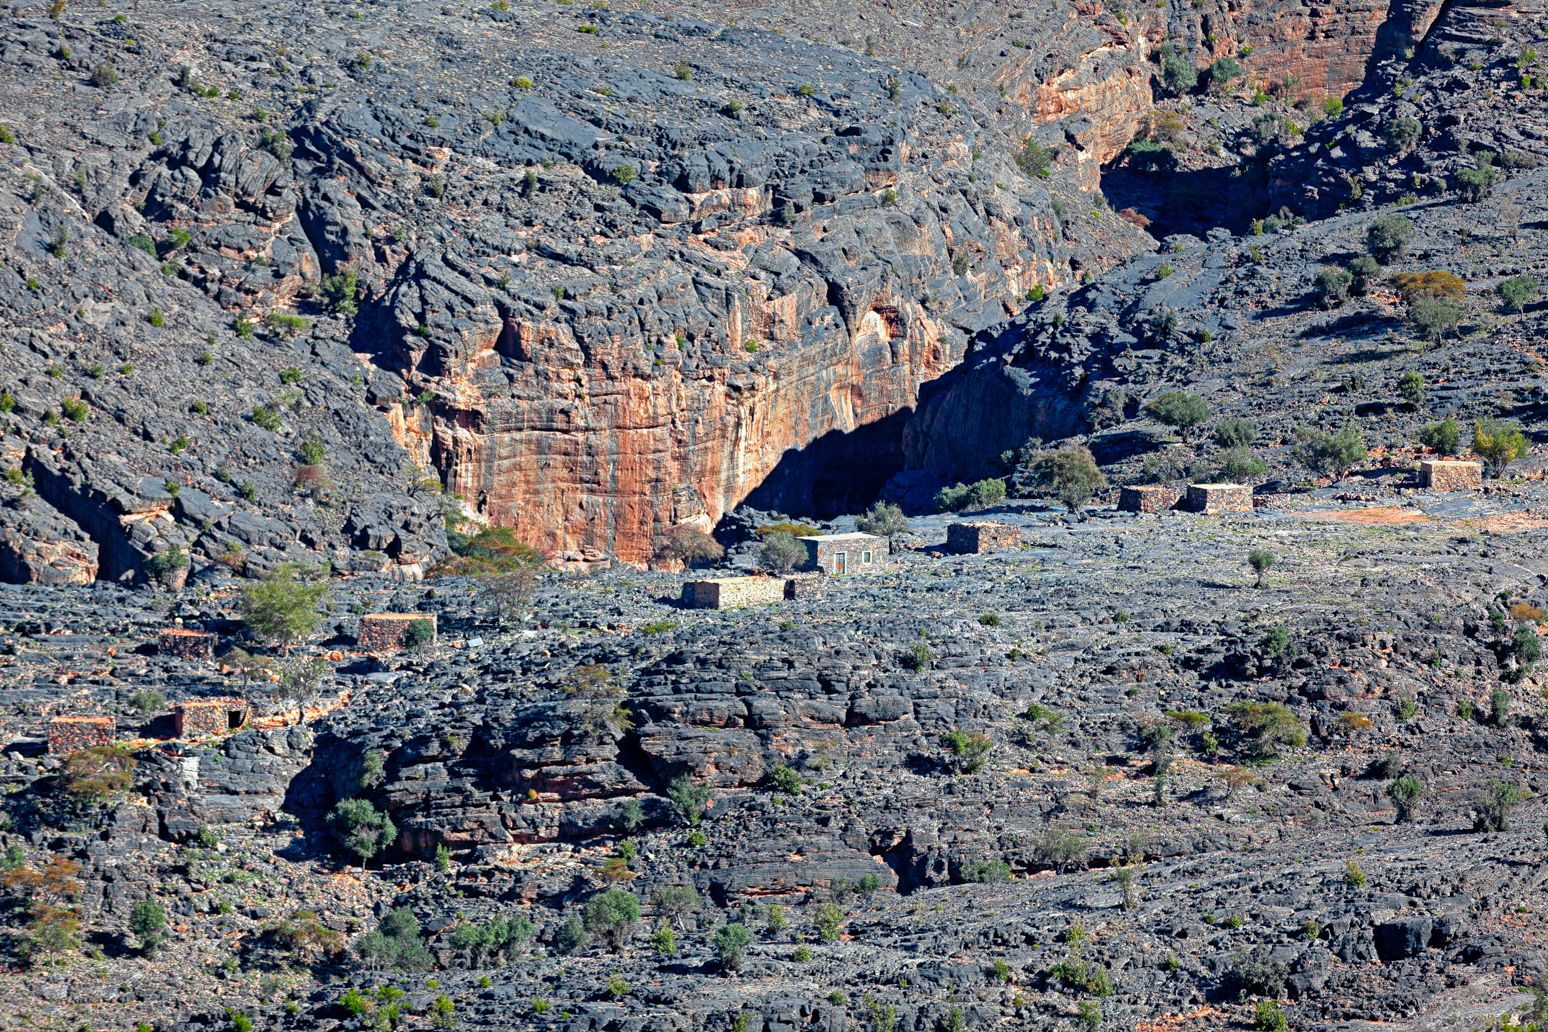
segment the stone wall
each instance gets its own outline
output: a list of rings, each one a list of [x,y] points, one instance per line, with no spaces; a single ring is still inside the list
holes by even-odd
[[[1475,491],[1482,489],[1482,464],[1478,462],[1454,460],[1421,460],[1420,465],[1420,485],[1427,489],[1437,491]]]
[[[1162,485],[1140,485],[1123,487],[1120,492],[1118,508],[1123,511],[1138,513],[1158,513],[1176,508],[1184,493],[1178,488]]]
[[[781,577],[747,576],[687,581],[682,588],[682,603],[691,608],[716,609],[729,609],[784,601],[787,596],[787,580]]]
[[[358,644],[367,651],[376,652],[396,651],[405,647],[408,643],[409,629],[413,624],[423,621],[429,624],[432,632],[430,642],[435,641],[436,621],[434,614],[418,613],[375,613],[362,616],[357,637]]]
[[[66,755],[94,747],[113,744],[116,734],[116,723],[112,716],[62,716],[51,719],[48,725],[48,751],[53,754]]]
[[[990,521],[954,523],[948,526],[946,548],[952,554],[975,554],[995,552],[1017,548],[1021,543],[1021,530],[1014,525]]]
[[[1231,513],[1249,513],[1253,512],[1252,491],[1250,485],[1224,484],[1193,484],[1188,486],[1186,506],[1189,511],[1212,515]]]
[[[217,636],[211,633],[182,628],[167,628],[158,633],[158,650],[160,654],[185,659],[213,658]]]
[[[176,736],[180,738],[213,736],[226,733],[239,727],[246,721],[248,706],[246,700],[230,698],[186,700],[174,706],[174,723]]]

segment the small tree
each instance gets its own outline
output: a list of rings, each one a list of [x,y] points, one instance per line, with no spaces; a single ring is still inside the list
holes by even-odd
[[[1283,748],[1298,748],[1306,744],[1307,738],[1305,728],[1290,710],[1281,703],[1242,701],[1227,706],[1224,711],[1230,719],[1230,730],[1238,753],[1248,759],[1271,759],[1277,757]]]
[[[398,835],[398,830],[388,814],[377,810],[369,801],[357,798],[342,801],[335,806],[329,817],[330,826],[336,839],[363,864],[394,842]]]
[[[1387,788],[1387,795],[1396,808],[1396,819],[1399,824],[1412,822],[1420,799],[1423,793],[1423,784],[1416,776],[1405,774],[1392,781]]]
[[[1355,277],[1348,270],[1338,267],[1328,266],[1322,268],[1314,280],[1313,293],[1319,304],[1326,309],[1333,309],[1342,306],[1348,298]]]
[[[1476,203],[1488,197],[1498,176],[1498,172],[1489,163],[1481,162],[1477,167],[1458,171],[1453,178],[1453,186],[1461,198],[1468,203]]]
[[[1247,561],[1256,576],[1254,587],[1259,589],[1263,587],[1265,575],[1274,564],[1277,557],[1270,551],[1263,549],[1254,549],[1248,553]]]
[[[773,573],[780,574],[787,573],[806,560],[808,556],[806,546],[792,534],[787,531],[776,531],[765,536],[759,550],[759,561],[762,566]]]
[[[1483,795],[1474,811],[1473,830],[1479,832],[1501,832],[1509,830],[1510,813],[1525,795],[1518,784],[1491,779],[1487,784]]]
[[[1190,92],[1196,88],[1199,74],[1192,62],[1182,55],[1174,44],[1165,44],[1161,49],[1161,72],[1160,77],[1165,91],[1172,96],[1178,96]]]
[[[1215,429],[1214,444],[1223,449],[1250,446],[1258,440],[1258,430],[1250,420],[1238,417],[1233,417],[1221,421]]]
[[[1540,285],[1536,277],[1528,274],[1522,274],[1505,279],[1497,285],[1496,292],[1506,310],[1519,313],[1538,296]]]
[[[314,633],[321,621],[331,593],[330,585],[325,580],[307,580],[308,570],[299,564],[286,563],[262,580],[246,589],[240,604],[240,614],[251,631],[267,644],[288,652]]]
[[[1418,431],[1418,440],[1424,447],[1443,455],[1456,455],[1460,448],[1460,425],[1455,418],[1448,417],[1444,420],[1426,425]]]
[[[712,797],[712,791],[709,785],[684,774],[675,778],[668,787],[667,795],[686,825],[697,826],[709,808]]]
[[[1268,471],[1267,463],[1256,457],[1250,449],[1243,445],[1226,449],[1219,454],[1219,476],[1222,481],[1234,483],[1249,483],[1263,477]]]
[[[1057,450],[1043,453],[1035,458],[1031,464],[1031,470],[1037,482],[1055,495],[1070,513],[1080,519],[1084,519],[1084,510],[1096,491],[1106,486],[1107,481],[1089,449],[1083,445],[1071,444]]]
[[[508,527],[490,527],[470,538],[457,535],[453,543],[458,554],[440,565],[439,573],[477,578],[479,595],[489,604],[498,625],[522,618],[527,613],[542,571],[547,566],[547,556],[538,549],[516,538],[514,530]]]
[[[1146,404],[1145,411],[1158,421],[1179,431],[1180,435],[1186,438],[1192,429],[1206,420],[1210,413],[1209,406],[1200,398],[1182,390],[1171,390],[1163,393]]]
[[[319,297],[324,307],[333,314],[352,316],[358,314],[359,308],[358,296],[359,286],[355,271],[346,269],[322,278],[319,289]]]
[[[745,960],[746,951],[752,940],[751,934],[744,924],[737,923],[728,923],[717,929],[712,940],[716,958],[724,970],[732,972],[740,971]]]
[[[1241,66],[1235,58],[1227,56],[1218,59],[1211,64],[1207,70],[1210,88],[1214,91],[1224,91],[1241,73]]]
[[[682,524],[669,528],[662,536],[657,546],[656,555],[658,559],[679,562],[690,568],[715,563],[724,556],[724,548],[707,533],[692,525]]]
[[[135,903],[131,911],[128,929],[137,941],[140,952],[148,956],[152,954],[164,944],[169,937],[165,910],[157,900],[148,897]]]
[[[1299,441],[1293,450],[1294,458],[1311,471],[1336,478],[1344,477],[1357,464],[1365,459],[1368,453],[1361,435],[1354,427],[1347,427],[1335,433],[1311,429],[1303,429],[1298,432]]]
[[[1423,294],[1414,298],[1409,304],[1405,316],[1405,322],[1414,332],[1429,341],[1439,340],[1456,329],[1462,317],[1463,309],[1460,303],[1448,298],[1431,294]]]
[[[1386,121],[1381,128],[1383,140],[1389,152],[1400,155],[1409,153],[1417,143],[1422,132],[1422,125],[1417,119],[1409,117],[1398,117]]]
[[[1368,255],[1361,255],[1351,260],[1347,267],[1352,276],[1350,292],[1353,296],[1364,296],[1368,294],[1372,286],[1381,279],[1381,263]]]
[[[597,893],[588,900],[583,913],[583,922],[587,932],[607,939],[616,951],[628,937],[641,912],[639,900],[632,892],[618,888],[611,888]]]
[[[276,695],[279,699],[295,704],[297,713],[297,724],[305,721],[305,707],[318,693],[323,679],[330,671],[328,664],[320,660],[295,659],[285,664],[276,687]]]
[[[1366,234],[1366,245],[1371,257],[1385,266],[1400,257],[1406,250],[1414,235],[1414,225],[1408,218],[1398,215],[1387,215],[1376,219],[1368,228]]]
[[[1416,371],[1411,370],[1404,373],[1398,381],[1397,386],[1398,395],[1408,404],[1416,408],[1422,407],[1425,398],[1427,385],[1424,376]]]
[[[1519,425],[1514,422],[1493,418],[1485,418],[1474,421],[1472,449],[1487,465],[1491,475],[1498,477],[1505,473],[1510,463],[1525,456],[1528,449],[1528,443]]]
[[[909,522],[898,505],[879,500],[857,519],[857,528],[863,532],[890,538],[909,531]]]

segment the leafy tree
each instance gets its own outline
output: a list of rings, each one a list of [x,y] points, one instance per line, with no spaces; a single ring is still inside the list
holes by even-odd
[[[1161,49],[1161,79],[1164,89],[1169,95],[1178,96],[1192,91],[1197,86],[1198,74],[1194,65],[1171,44],[1165,44]]]
[[[1472,450],[1484,460],[1491,474],[1497,477],[1505,473],[1510,463],[1525,456],[1528,449],[1528,442],[1519,425],[1515,422],[1493,418],[1483,418],[1474,422]]]
[[[1250,759],[1271,759],[1277,757],[1283,748],[1298,748],[1305,745],[1307,738],[1306,730],[1294,713],[1282,704],[1269,702],[1241,701],[1226,706],[1225,713],[1230,719],[1229,729],[1239,754]]]
[[[1206,420],[1210,413],[1208,405],[1200,397],[1181,390],[1172,390],[1163,393],[1146,404],[1145,409],[1156,420],[1177,430],[1185,439],[1192,429]]]
[[[284,563],[264,579],[248,587],[240,603],[240,612],[243,620],[251,631],[267,644],[288,652],[314,633],[321,621],[331,593],[330,585],[324,580],[307,580],[307,568],[298,564]]]
[[[689,568],[712,564],[724,557],[724,548],[709,534],[692,525],[682,524],[669,528],[662,536],[656,547],[656,558],[663,560],[678,562]]]
[[[702,903],[700,895],[692,885],[666,885],[655,890],[652,897],[659,914],[674,926],[681,929],[686,919],[696,913],[701,907]]]
[[[1412,821],[1419,801],[1423,793],[1423,784],[1416,776],[1405,774],[1390,782],[1385,792],[1396,808],[1396,818],[1398,823],[1408,823]]]
[[[1297,433],[1299,440],[1293,451],[1295,459],[1311,471],[1336,478],[1344,477],[1357,464],[1365,459],[1368,453],[1361,435],[1354,427],[1347,427],[1335,433],[1312,429],[1303,429]]]
[[[712,797],[712,790],[708,784],[697,780],[686,774],[677,777],[669,784],[667,795],[686,825],[697,826],[709,808]]]
[[[1089,449],[1085,445],[1071,444],[1056,450],[1043,453],[1035,458],[1031,464],[1031,471],[1037,483],[1054,494],[1070,513],[1084,520],[1084,510],[1095,493],[1108,483]]]
[[[524,616],[528,610],[541,573],[547,564],[547,557],[538,549],[516,538],[514,530],[508,527],[490,527],[469,538],[448,530],[448,539],[457,555],[439,565],[438,572],[446,575],[475,577],[478,581],[480,594],[491,607],[497,623],[501,625]]]
[[[583,913],[584,926],[588,933],[606,938],[615,950],[626,940],[633,926],[639,919],[641,910],[639,900],[633,893],[623,889],[613,888],[596,893],[588,900]]]
[[[752,940],[751,934],[744,924],[737,923],[728,923],[717,929],[712,940],[716,958],[725,970],[733,972],[740,971],[745,960],[746,951]]]
[[[1265,549],[1254,549],[1248,553],[1247,562],[1255,574],[1255,588],[1262,589],[1266,573],[1276,562],[1276,556],[1271,552]]]
[[[909,522],[898,505],[879,500],[857,519],[857,528],[863,532],[884,537],[892,538],[909,530]]]
[[[1340,307],[1348,298],[1354,279],[1353,274],[1346,269],[1334,266],[1325,266],[1319,272],[1314,281],[1313,293],[1321,306],[1328,309]]]
[[[1449,417],[1441,421],[1427,424],[1418,431],[1418,440],[1425,447],[1442,455],[1456,455],[1460,449],[1461,426],[1455,418]]]
[[[1463,313],[1462,306],[1458,302],[1442,297],[1427,294],[1417,297],[1409,304],[1405,316],[1405,322],[1413,332],[1430,341],[1438,340],[1456,329]]]
[[[1497,285],[1496,292],[1507,311],[1518,312],[1538,297],[1540,285],[1536,277],[1528,274],[1522,274],[1505,279]]]
[[[1406,250],[1414,235],[1414,225],[1408,218],[1398,215],[1387,215],[1374,220],[1366,232],[1366,246],[1371,257],[1385,266],[1400,257]]]
[[[937,492],[934,498],[934,507],[937,512],[955,512],[970,508],[983,508],[1000,503],[1007,496],[1004,478],[990,478],[968,485],[960,483],[952,487],[944,488]]]
[[[792,534],[786,531],[776,531],[764,536],[759,549],[759,562],[766,569],[777,574],[787,573],[808,559],[808,552],[806,546]]]
[[[131,911],[128,929],[137,941],[141,952],[146,955],[151,955],[165,943],[169,937],[166,914],[162,905],[156,899],[147,897],[135,903]]]
[[[1426,382],[1422,374],[1411,370],[1404,373],[1400,378],[1397,384],[1398,393],[1406,403],[1417,408],[1423,404],[1426,392]]]
[[[363,864],[398,839],[398,830],[388,814],[377,810],[369,801],[357,798],[340,801],[329,814],[329,821],[335,838]]]
[[[354,950],[369,969],[392,968],[402,970],[422,970],[431,966],[433,960],[423,941],[423,933],[419,920],[408,907],[395,907],[385,915],[376,929],[361,936],[354,944]]]

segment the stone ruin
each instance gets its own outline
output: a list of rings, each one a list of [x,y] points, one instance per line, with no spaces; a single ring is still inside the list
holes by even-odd
[[[361,618],[356,642],[366,650],[372,652],[387,652],[400,650],[407,645],[410,626],[422,621],[429,624],[431,632],[430,643],[435,642],[436,618],[434,614],[418,613],[384,613],[365,614]]]
[[[769,604],[800,598],[810,598],[817,595],[822,584],[820,575],[809,573],[798,573],[786,576],[746,576],[700,579],[684,582],[680,602],[686,608],[722,610]]]
[[[1019,548],[1022,540],[1020,528],[1011,524],[993,521],[976,521],[951,523],[947,529],[946,550],[958,555],[991,553]]]
[[[210,699],[185,700],[176,704],[173,711],[175,734],[177,738],[207,737],[227,733],[243,726],[247,721],[250,707],[245,699],[222,697]]]
[[[1419,476],[1421,487],[1434,491],[1480,491],[1483,485],[1482,464],[1474,461],[1435,459],[1428,459],[1420,461]]]
[[[1171,510],[1177,507],[1183,497],[1183,492],[1175,487],[1164,485],[1138,485],[1121,488],[1117,507],[1122,511],[1137,513],[1157,513]]]
[[[205,659],[213,657],[218,636],[211,633],[179,627],[162,629],[158,635],[158,650],[160,654],[182,659]]]
[[[48,753],[59,755],[66,755],[101,746],[112,745],[116,737],[116,722],[112,716],[93,716],[76,715],[54,717],[47,723]]]
[[[1250,485],[1232,484],[1190,484],[1187,489],[1186,508],[1190,511],[1210,515],[1253,512],[1252,489]]]

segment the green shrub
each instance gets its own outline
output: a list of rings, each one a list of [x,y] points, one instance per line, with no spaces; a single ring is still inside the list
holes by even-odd
[[[739,923],[729,923],[717,928],[712,938],[712,943],[716,958],[722,967],[729,971],[740,971],[744,963],[747,949],[753,939],[746,926]]]
[[[1319,304],[1328,309],[1336,308],[1344,304],[1347,299],[1354,281],[1354,275],[1345,268],[1325,266],[1319,272],[1314,281],[1313,293]]]
[[[1449,456],[1457,454],[1460,449],[1460,426],[1456,419],[1449,417],[1442,421],[1431,423],[1422,427],[1418,433],[1418,441],[1425,447],[1440,454]]]
[[[975,774],[981,771],[987,763],[992,747],[992,741],[986,736],[955,729],[942,735],[942,742],[947,750],[946,765],[954,774]]]
[[[1270,702],[1240,701],[1229,705],[1224,710],[1230,721],[1228,730],[1231,734],[1235,752],[1247,759],[1271,759],[1277,757],[1284,748],[1298,748],[1304,746],[1307,740],[1306,730],[1294,713],[1282,704]]]
[[[1256,443],[1259,435],[1256,427],[1249,419],[1233,417],[1222,421],[1216,428],[1214,436],[1215,445],[1223,449],[1248,446]]]
[[[1009,881],[1012,873],[1010,865],[1002,860],[983,860],[964,865],[962,869],[962,875],[965,881],[973,883],[989,883]]]
[[[405,907],[395,907],[384,916],[376,929],[361,936],[354,944],[354,950],[368,968],[392,968],[402,970],[422,970],[432,966],[432,958],[424,944],[422,926],[411,910]],[[392,1006],[398,997],[390,993],[384,996],[379,990],[377,1002]]]
[[[1256,457],[1250,449],[1243,445],[1226,449],[1219,454],[1218,476],[1222,481],[1234,483],[1249,483],[1266,475],[1269,468],[1266,462]]]
[[[1421,294],[1409,302],[1405,315],[1405,322],[1412,331],[1429,341],[1438,340],[1456,329],[1464,311],[1460,303],[1452,299],[1431,294]]]
[[[137,941],[140,952],[146,955],[151,955],[170,938],[165,908],[156,900],[150,897],[137,901],[132,908],[129,921],[129,930]]]
[[[1499,173],[1491,165],[1482,163],[1474,168],[1460,170],[1453,176],[1453,187],[1464,201],[1475,204],[1489,196]]]
[[[289,649],[311,635],[319,624],[331,593],[328,583],[322,580],[307,580],[305,567],[287,562],[259,582],[248,587],[244,593],[238,610],[249,630],[269,645]]]
[[[1041,143],[1032,136],[1027,136],[1024,140],[1021,149],[1014,155],[1014,160],[1023,173],[1030,177],[1046,178],[1050,175],[1051,167],[1055,157],[1055,150]]]
[[[770,786],[776,791],[791,795],[800,795],[803,789],[803,781],[799,774],[789,766],[783,764],[779,764],[769,769],[767,776]]]
[[[320,285],[319,294],[324,307],[334,314],[349,316],[358,314],[359,307],[358,298],[359,286],[356,273],[346,269],[331,275],[323,276]]]
[[[1355,296],[1364,296],[1369,293],[1372,286],[1380,280],[1382,272],[1381,265],[1376,259],[1368,255],[1361,255],[1351,260],[1347,267],[1352,276],[1350,293]]]
[[[1497,285],[1496,292],[1504,307],[1509,311],[1520,312],[1539,295],[1540,284],[1536,277],[1528,274],[1524,274],[1507,278]]]
[[[777,574],[787,573],[807,560],[808,554],[806,546],[792,534],[784,531],[778,531],[764,536],[758,552],[759,562],[766,569]]]
[[[1511,810],[1524,798],[1525,794],[1520,786],[1512,783],[1491,779],[1487,784],[1482,797],[1474,812],[1473,830],[1479,832],[1501,832],[1509,830]]]
[[[1423,128],[1417,119],[1409,117],[1391,118],[1382,124],[1380,131],[1385,145],[1389,152],[1397,154],[1405,154],[1417,144]]]
[[[1002,502],[1006,496],[1005,480],[999,478],[980,480],[970,485],[958,484],[952,487],[944,488],[937,492],[934,498],[934,507],[937,512],[957,512],[970,508],[982,508]]]
[[[329,814],[330,827],[339,843],[363,864],[392,844],[398,836],[398,829],[387,814],[378,810],[369,801],[362,799],[350,799],[339,802]]]
[[[1412,822],[1419,800],[1423,793],[1423,784],[1416,776],[1405,774],[1393,780],[1387,787],[1386,794],[1396,808],[1397,820],[1400,823]]]
[[[691,827],[698,825],[706,812],[712,797],[712,791],[709,785],[685,774],[677,777],[669,784],[667,795],[685,824]]]
[[[61,412],[73,422],[79,423],[85,421],[89,414],[89,408],[84,401],[77,397],[66,397],[61,403]]]
[[[879,500],[857,519],[856,525],[859,530],[866,533],[890,538],[909,530],[909,522],[898,505]]]
[[[1247,562],[1255,575],[1255,588],[1261,588],[1267,571],[1275,564],[1276,556],[1271,552],[1262,548],[1251,550],[1247,556]]]
[[[1352,468],[1368,456],[1362,435],[1352,426],[1334,433],[1313,429],[1303,429],[1297,432],[1298,442],[1292,451],[1296,460],[1311,471],[1336,478],[1346,476]]]
[[[1377,219],[1368,227],[1365,238],[1368,252],[1379,264],[1386,265],[1400,257],[1406,250],[1414,234],[1414,224],[1406,217],[1397,215],[1387,215]]]
[[[1254,1014],[1254,1026],[1260,1032],[1288,1032],[1289,1027],[1287,1018],[1277,1002],[1273,1000],[1261,1000],[1256,1003]]]
[[[1206,420],[1210,414],[1208,405],[1200,398],[1182,390],[1172,390],[1163,393],[1146,404],[1145,411],[1158,421],[1177,430],[1185,437],[1193,428]]]
[[[1197,86],[1198,72],[1192,62],[1182,55],[1174,44],[1163,44],[1160,53],[1161,63],[1160,76],[1165,92],[1172,96],[1178,96],[1192,91]]]

